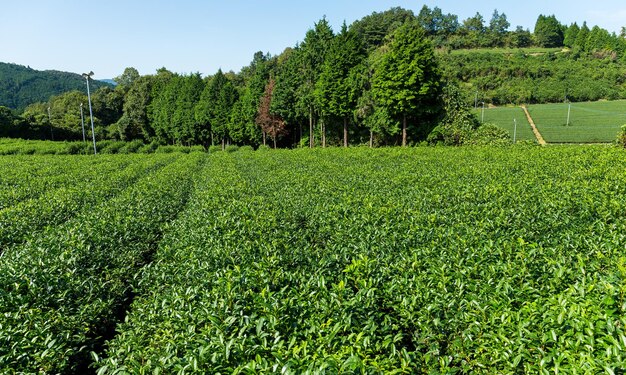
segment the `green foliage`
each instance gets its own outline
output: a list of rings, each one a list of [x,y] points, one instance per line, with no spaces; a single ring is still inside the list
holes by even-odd
[[[124,86],[125,92],[122,117],[117,122],[121,140],[126,140],[140,138],[147,140],[151,139],[154,135],[154,130],[148,118],[148,107],[152,99],[151,92],[151,86],[153,81],[150,76],[143,76],[136,79],[133,79],[131,83],[127,83],[128,86]],[[125,82],[129,80],[122,80]]]
[[[225,147],[224,150],[226,153],[230,153],[235,152],[239,150],[239,147],[235,145],[229,145]]]
[[[435,7],[431,10],[428,6],[424,5],[417,16],[417,22],[426,32],[433,39],[433,43],[438,46],[445,44],[448,38],[457,33],[460,27],[457,16],[452,14],[444,14],[439,7]]]
[[[194,117],[197,104],[205,85],[199,73],[186,76],[175,75],[163,77],[162,88],[151,104],[154,116],[152,126],[154,130],[156,140],[161,143],[172,143],[188,145],[206,142],[207,138],[207,131]]]
[[[465,144],[479,125],[478,119],[472,114],[470,108],[463,99],[460,92],[457,87],[450,85],[443,90],[443,97],[445,116],[428,136],[428,142],[432,144],[459,145]]]
[[[408,22],[413,22],[417,19],[411,10],[407,10],[400,7],[395,7],[383,12],[375,12],[370,15],[366,16],[350,25],[350,30],[363,38],[363,45],[369,52],[383,45],[386,38],[394,32],[399,27]],[[436,27],[441,23],[433,18],[433,22],[437,23],[432,27]],[[425,20],[421,22],[429,22],[431,21]],[[428,17],[431,18],[430,14]]]
[[[128,90],[136,82],[142,77],[140,75],[136,68],[131,67],[127,67],[122,74],[114,79],[114,80],[121,89]]]
[[[445,79],[456,83],[463,89],[465,100],[473,104],[476,93],[479,100],[497,105],[510,104],[557,103],[567,99],[575,102],[605,99],[611,100],[626,97],[626,65],[610,58],[585,56],[578,56],[572,51],[530,49],[521,51],[509,50],[487,50],[459,51],[448,54],[439,54],[440,64]]]
[[[467,145],[490,146],[504,146],[512,144],[512,139],[508,131],[493,124],[485,123],[480,126],[473,132],[470,135],[466,142]]]
[[[572,23],[566,30],[564,34],[564,38],[563,45],[570,48],[575,47],[573,46],[576,45],[577,36],[580,31],[580,27],[576,24],[578,23]]]
[[[616,142],[618,146],[622,148],[626,148],[626,125],[622,125],[619,133],[618,134]]]
[[[149,153],[153,153],[157,149],[159,145],[158,142],[153,141],[152,143],[146,144],[143,146],[139,148],[138,153],[145,153],[143,154]]]
[[[299,80],[294,82],[299,84],[294,91],[296,98],[296,113],[301,117],[305,117],[309,119],[309,137],[311,141],[311,146],[314,145],[313,137],[314,133],[313,125],[316,115],[322,115],[329,110],[322,108],[316,100],[315,86],[319,79],[334,37],[333,31],[330,26],[327,20],[324,18],[316,23],[313,28],[308,30],[303,42],[299,47],[295,55],[296,61],[299,65],[294,72],[302,77]]]
[[[377,103],[383,107],[392,116],[398,119],[403,119],[405,123],[407,118],[424,127],[439,110],[440,79],[437,62],[434,55],[434,51],[423,30],[415,23],[408,23],[397,29],[374,69],[374,74],[372,80],[372,94]],[[403,145],[406,138],[403,134]]]
[[[534,35],[537,45],[550,48],[563,46],[564,38],[563,31],[563,27],[554,15],[549,16],[539,15],[534,28]]]
[[[463,24],[461,29],[464,41],[463,42],[465,47],[473,48],[486,47],[490,45],[487,38],[486,29],[483,16],[478,12],[473,16],[463,21]]]
[[[223,151],[221,146],[212,145],[214,146],[209,146],[208,150],[209,154],[213,154],[214,153]]]
[[[303,84],[303,77],[300,73],[300,65],[301,53],[299,48],[294,49],[288,48],[278,57],[276,71],[277,69],[276,84],[273,92],[270,113],[280,116],[287,124],[295,124],[301,122],[304,117],[302,114],[303,110],[299,105],[297,95],[299,86]],[[265,90],[265,83],[262,89]],[[258,102],[256,108],[258,111]]]
[[[232,83],[223,73],[221,69],[209,80],[195,105],[195,121],[200,126],[203,142],[207,145],[210,138],[216,137],[223,141],[229,137],[229,124],[231,120],[233,107],[237,99],[237,93]]]
[[[259,101],[270,78],[270,74],[275,68],[275,60],[261,52],[257,52],[249,66],[242,69],[241,75],[244,81],[243,86],[239,88],[239,100],[234,104],[229,125],[229,134],[233,141],[237,143],[247,143],[255,145],[260,144],[262,139],[261,130],[255,122],[259,107]]]
[[[115,154],[119,153],[122,148],[126,145],[126,143],[122,141],[103,141],[96,145],[100,153],[105,154]]]
[[[363,62],[365,56],[365,52],[356,34],[349,32],[346,25],[344,24],[341,31],[332,41],[327,56],[321,69],[320,76],[316,83],[315,95],[319,108],[322,108],[322,115],[344,118],[349,117],[354,111],[355,106],[360,93],[351,78],[351,73],[353,69]]]
[[[505,45],[506,38],[507,34],[510,24],[507,19],[507,16],[503,13],[499,13],[497,9],[494,11],[487,30],[487,35],[490,40],[490,44],[495,47],[501,47]]]
[[[118,152],[122,154],[135,153],[139,151],[144,145],[143,141],[139,140],[135,140],[130,142],[126,142],[122,148],[120,148]]]

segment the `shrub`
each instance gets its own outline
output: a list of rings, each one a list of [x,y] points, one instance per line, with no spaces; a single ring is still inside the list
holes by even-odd
[[[439,124],[428,135],[427,140],[430,144],[461,145],[466,143],[472,136],[472,133],[479,127],[478,119],[472,114],[470,109],[466,102],[462,99],[459,89],[451,84],[445,90],[443,99],[445,116]]]
[[[220,146],[213,145],[208,148],[209,154],[222,151],[222,150],[221,146]]]
[[[258,151],[268,151],[272,149],[269,146],[265,145],[260,145],[257,150]]]
[[[472,145],[492,145],[499,146],[508,145],[512,143],[511,138],[508,132],[504,129],[492,124],[487,123],[482,125],[474,132],[470,134],[469,138],[465,144]]]
[[[178,150],[176,146],[168,145],[161,145],[156,148],[155,153],[172,153]]]
[[[127,142],[119,151],[119,153],[125,154],[138,152],[139,149],[144,146],[144,145],[143,141],[139,140],[134,140],[130,142]]]
[[[98,149],[98,153],[99,152],[103,154],[117,154],[124,147],[126,143],[122,141],[112,141],[109,143],[101,149]]]
[[[17,148],[15,154],[26,155],[31,155],[35,154],[37,150],[35,147],[29,146],[23,146],[25,147]]]
[[[248,145],[243,145],[245,146],[241,146],[239,149],[240,152],[247,152],[254,151],[254,148],[252,146]]]
[[[619,147],[626,148],[626,123],[624,126],[623,124],[619,133],[618,132],[617,140],[617,144]]]
[[[528,147],[537,146],[539,145],[537,141],[535,140],[529,139],[524,140],[518,141],[514,144],[517,146]]]
[[[96,143],[96,147],[99,153],[100,151],[110,146],[111,142],[112,143],[116,141],[107,140],[103,140],[101,141],[97,141]]]
[[[75,155],[80,154],[86,154],[90,149],[90,144],[85,143],[81,142],[71,142],[66,144],[65,150],[67,151],[67,154]]]
[[[195,145],[197,146],[193,146],[189,147],[189,151],[190,153],[197,152],[202,152],[202,153],[206,152],[205,148],[204,147],[200,145]]]
[[[227,151],[225,152],[230,153],[235,152],[239,150],[239,147],[236,145],[229,145],[225,147],[224,151]]]
[[[139,148],[137,152],[146,154],[149,153],[154,153],[155,151],[159,146],[160,145],[156,142],[152,142],[149,144],[147,144]]]

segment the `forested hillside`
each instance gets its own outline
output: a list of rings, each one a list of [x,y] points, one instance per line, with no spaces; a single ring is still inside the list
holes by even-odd
[[[29,105],[38,102],[44,102],[49,100],[53,96],[73,90],[85,90],[85,80],[79,74],[56,71],[51,70],[47,71],[39,71],[19,65],[0,62],[0,106],[3,106],[14,109],[23,109]],[[93,84],[94,89],[109,85],[104,82],[94,81]]]
[[[483,102],[497,105],[510,104],[530,104],[562,102],[566,100],[573,102],[622,99],[626,98],[626,64],[613,56],[585,54],[568,49],[550,49],[533,48],[529,49],[484,49],[449,51],[439,54],[441,68],[446,79],[458,83],[463,91],[463,96],[467,102]]]

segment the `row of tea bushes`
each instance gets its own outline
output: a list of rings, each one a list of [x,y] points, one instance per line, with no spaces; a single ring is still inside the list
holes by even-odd
[[[92,160],[88,162],[77,157],[66,158],[61,166],[56,163],[51,163],[47,156],[40,157],[28,156],[12,156],[10,161],[0,163],[0,210],[4,209],[25,200],[37,198],[48,191],[74,184],[78,181],[76,177],[83,178],[82,173],[89,174],[90,170],[97,170],[102,163],[108,164],[112,161],[108,159]]]
[[[46,227],[42,233],[22,245],[12,248],[0,257],[0,373],[83,373],[87,371],[91,352],[101,350],[104,339],[112,333],[112,329],[127,307],[132,297],[132,286],[135,275],[150,259],[165,227],[183,208],[193,187],[193,178],[205,158],[201,153],[177,158],[162,168],[153,170],[111,199],[102,199],[92,210],[84,210],[74,218],[57,226]]]
[[[74,142],[65,142],[43,141],[12,139],[4,139],[0,141],[0,155],[94,155],[94,149],[93,143],[76,141]],[[96,149],[98,154],[129,154],[138,153],[142,154],[161,153],[170,153],[174,152],[179,153],[205,152],[205,148],[201,146],[188,146],[160,145],[156,143],[145,144],[140,140],[126,142],[120,141],[103,140],[96,142]]]
[[[23,201],[13,206],[0,210],[0,254],[4,251],[6,246],[17,246],[26,238],[40,235],[38,230],[46,226],[54,226],[70,219],[83,210],[90,211],[97,207],[101,202],[106,201],[119,194],[126,188],[133,185],[138,179],[156,172],[164,166],[174,161],[175,157],[170,156],[154,157],[148,158],[137,155],[121,158],[106,158],[107,162],[92,165],[92,161],[87,158],[76,159],[71,156],[61,163],[65,165],[80,164],[81,167],[62,175],[65,179],[60,187],[56,189],[52,188],[38,197]],[[18,191],[24,187],[20,184],[14,187],[12,191]],[[44,159],[38,159],[42,163],[49,163]]]

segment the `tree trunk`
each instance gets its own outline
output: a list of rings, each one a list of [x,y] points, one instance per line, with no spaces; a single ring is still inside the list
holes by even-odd
[[[222,137],[222,143],[221,141],[222,151],[226,150],[225,149],[225,139],[226,138]]]
[[[309,118],[309,124],[310,130],[309,128],[310,133],[309,134],[309,138],[310,148],[313,148],[314,146],[314,139],[313,120],[313,109],[314,108],[310,107]]]
[[[347,117],[344,117],[344,147],[348,147],[348,122]]]
[[[264,131],[262,131],[263,143],[264,146],[266,146],[266,132]]]
[[[403,119],[402,138],[402,146],[405,147],[407,143],[407,123],[406,114],[403,115]]]
[[[277,147],[276,140],[276,136],[274,136],[273,139],[273,144],[275,150]]]
[[[372,148],[373,148],[373,142],[374,134],[372,130],[370,128],[370,136],[369,147]]]

